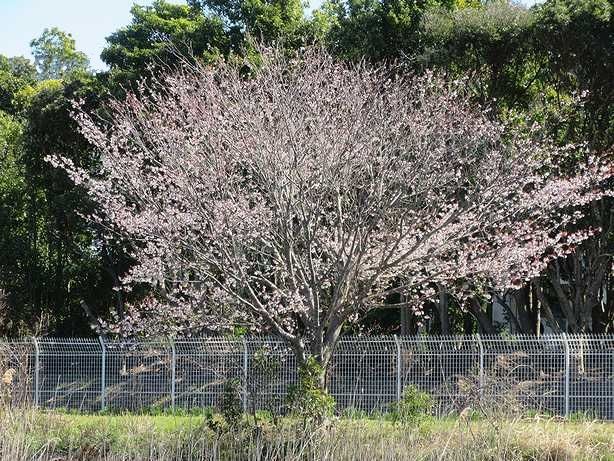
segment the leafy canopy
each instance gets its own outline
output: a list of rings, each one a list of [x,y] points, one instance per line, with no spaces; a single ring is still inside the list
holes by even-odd
[[[70,34],[62,31],[56,27],[45,29],[41,36],[31,41],[32,54],[34,55],[36,66],[41,80],[52,79],[61,79],[76,73],[86,71],[89,65],[89,61],[86,55],[82,52],[76,50],[75,41]]]

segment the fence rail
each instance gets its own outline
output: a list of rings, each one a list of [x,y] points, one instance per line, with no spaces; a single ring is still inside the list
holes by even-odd
[[[589,412],[597,418],[614,420],[614,335],[563,335],[540,336],[492,336],[344,337],[338,343],[327,373],[328,388],[336,401],[338,410],[384,411],[401,398],[404,387],[413,385],[431,394],[436,403],[435,411],[441,415],[480,405],[508,405],[522,411],[544,411],[564,416],[579,412]],[[87,411],[111,409],[137,411],[152,407],[177,408],[219,407],[228,380],[238,383],[244,409],[265,409],[282,412],[288,387],[297,380],[297,365],[294,355],[283,341],[268,336],[238,339],[216,338],[142,340],[138,341],[73,338],[35,338],[19,340],[0,340],[0,398],[16,403],[28,402],[44,408],[65,408]]]

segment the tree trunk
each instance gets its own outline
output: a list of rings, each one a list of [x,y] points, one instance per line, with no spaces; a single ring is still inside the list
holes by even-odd
[[[406,336],[411,333],[410,326],[410,310],[408,306],[404,306],[400,308],[400,332],[401,336]]]
[[[540,303],[548,324],[552,330],[556,333],[560,333],[563,331],[561,327],[554,316],[549,302],[545,294],[539,279],[534,279],[532,283],[535,289],[535,293]]]
[[[614,227],[614,213],[612,213],[612,199],[607,197],[591,205],[589,217],[592,224],[601,227],[601,233],[597,236],[592,237],[580,245],[573,254],[564,259],[555,261],[549,266],[545,273],[566,319],[570,331],[578,333],[592,332],[595,328],[593,314],[599,306],[599,299],[611,267],[614,250],[614,241],[611,237]]]
[[[492,323],[491,319],[483,309],[480,303],[476,298],[472,298],[468,304],[470,313],[475,317],[478,322],[480,333],[491,334],[496,334],[496,331]]]
[[[440,287],[439,295],[438,310],[440,322],[441,335],[450,335],[450,328],[448,306],[448,297],[446,292]]]
[[[537,334],[534,315],[529,310],[530,307],[529,298],[530,287],[526,286],[513,292],[518,322],[520,324],[521,332],[527,334]]]

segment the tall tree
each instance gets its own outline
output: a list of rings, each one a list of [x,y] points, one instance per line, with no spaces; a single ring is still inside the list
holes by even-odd
[[[447,9],[471,5],[473,2],[456,2],[452,0],[421,0],[417,1],[399,0],[328,0],[317,13],[326,19],[327,28],[325,36],[325,40],[331,50],[338,55],[352,59],[361,59],[365,57],[372,60],[393,59],[414,55],[420,44],[419,27],[421,19],[426,12],[438,6]]]
[[[31,41],[32,53],[35,59],[35,63],[41,80],[52,79],[62,79],[74,73],[86,71],[89,65],[89,61],[86,55],[82,52],[76,50],[75,41],[70,34],[54,27],[49,29],[45,29],[41,36]]]
[[[95,229],[89,227],[78,215],[90,211],[88,198],[69,181],[65,174],[50,171],[43,158],[51,153],[63,152],[85,168],[95,162],[88,144],[80,134],[70,115],[73,99],[83,99],[93,111],[103,90],[95,77],[84,72],[71,72],[62,79],[40,80],[35,67],[27,59],[0,57],[0,88],[9,114],[1,111],[0,146],[0,288],[6,295],[7,308],[0,329],[0,335],[30,334],[41,318],[46,318],[50,333],[64,335],[85,334],[89,332],[88,319],[79,305],[85,301],[94,313],[103,315],[114,302],[115,293],[111,290],[122,260],[117,258],[113,247],[97,245]]]
[[[557,98],[550,101],[554,109],[561,107],[571,95],[583,95],[575,109],[577,116],[564,119],[559,118],[559,130],[566,139],[586,141],[594,148],[607,149],[614,145],[614,86],[612,82],[614,74],[614,4],[608,0],[550,0],[536,8],[535,45],[542,54],[546,65],[544,76],[556,92]]]
[[[497,116],[530,128],[536,120],[543,129],[541,134],[560,144],[575,143],[588,146],[593,155],[611,155],[612,105],[612,59],[608,59],[614,52],[611,3],[598,0],[551,0],[530,10],[504,2],[495,2],[473,8],[428,10],[422,17],[417,48],[409,62],[413,69],[438,69],[456,77],[465,77],[475,99],[494,109]],[[604,295],[612,260],[612,242],[611,198],[605,198],[604,202],[583,210],[592,226],[603,229],[601,233],[588,241],[565,261],[554,264],[533,283],[533,295],[539,299],[546,325],[556,330],[568,328],[573,331],[602,330],[606,324],[601,321],[593,324],[592,317],[603,310],[611,310],[606,301],[613,296]],[[572,172],[586,163],[586,149],[578,148],[573,155],[564,156],[557,167]],[[508,314],[515,324],[528,326],[526,309],[517,309],[518,319],[508,308]],[[523,293],[514,305],[528,307],[528,298]]]
[[[178,54],[191,55],[209,62],[221,55],[228,55],[233,44],[231,37],[225,31],[221,20],[214,16],[207,16],[196,10],[185,5],[172,4],[162,0],[155,0],[151,6],[134,5],[131,10],[133,18],[131,24],[116,31],[107,38],[107,45],[101,55],[102,60],[110,66],[112,77],[120,82],[133,81],[145,75],[148,66],[167,65],[178,61]]]
[[[58,334],[72,334],[88,332],[87,322],[79,306],[79,301],[84,300],[88,302],[110,300],[102,291],[109,288],[101,269],[100,257],[92,245],[93,235],[78,214],[89,211],[87,198],[63,175],[49,170],[44,160],[45,155],[61,151],[86,168],[92,160],[90,148],[78,131],[70,116],[73,99],[83,99],[93,108],[98,90],[92,76],[71,81],[51,80],[40,82],[20,97],[20,103],[22,107],[23,135],[19,162],[26,180],[22,208],[27,251],[14,261],[21,266],[20,274],[13,282],[21,286],[11,291],[14,301],[13,306],[26,312],[34,319],[44,313],[50,316],[50,330]]]
[[[139,262],[125,282],[153,284],[160,298],[144,305],[159,327],[174,320],[217,329],[240,323],[271,330],[288,341],[301,362],[312,356],[326,366],[343,326],[384,303],[394,293],[407,295],[406,302],[431,292],[429,285],[467,277],[483,277],[500,286],[515,285],[585,237],[556,232],[574,216],[561,210],[596,199],[595,182],[612,174],[610,169],[589,170],[570,179],[545,180],[539,173],[550,152],[489,120],[443,81],[431,76],[419,79],[392,78],[387,69],[344,65],[317,50],[308,50],[296,60],[277,50],[263,52],[249,79],[240,66],[221,62],[217,69],[189,63],[154,84],[111,105],[109,119],[100,125],[83,110],[78,117],[81,129],[100,152],[103,168],[100,174],[90,174],[66,159],[58,160],[93,197],[105,213],[97,215],[134,244],[134,256]]]
[[[554,137],[561,142],[574,142],[585,144],[595,151],[612,158],[614,145],[614,4],[607,0],[549,0],[535,9],[534,45],[544,65],[542,80],[544,89],[537,101],[534,114],[542,119]],[[614,310],[614,292],[608,282],[611,276],[614,247],[614,203],[610,197],[584,211],[592,225],[603,229],[601,234],[583,244],[580,250],[561,262],[551,265],[541,278],[533,281],[543,305],[560,306],[563,313],[563,325],[558,326],[575,332],[592,331],[604,331],[610,324]],[[564,166],[572,171],[585,159],[578,155]]]
[[[307,40],[314,37],[304,13],[304,3],[300,0],[188,0],[188,4],[197,11],[205,13],[211,12],[221,19],[229,33],[243,41],[246,35],[250,35],[264,42],[280,41],[289,47],[295,47]]]
[[[0,292],[7,295],[3,301],[6,305],[0,315],[0,335],[22,332],[28,324],[28,318],[33,313],[22,304],[19,293],[23,288],[22,282],[24,274],[23,262],[27,259],[28,251],[26,225],[24,215],[26,196],[26,179],[21,161],[23,141],[23,125],[14,117],[0,110]]]

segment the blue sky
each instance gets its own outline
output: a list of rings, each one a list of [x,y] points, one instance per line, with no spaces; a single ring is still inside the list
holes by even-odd
[[[29,44],[32,39],[39,36],[45,28],[55,26],[71,34],[76,41],[77,48],[87,54],[94,69],[101,69],[105,68],[99,56],[105,44],[105,38],[120,27],[127,25],[131,20],[130,9],[135,0],[0,0],[0,53],[8,56],[21,55],[31,57]],[[135,2],[142,5],[151,4],[153,0],[139,0]],[[186,3],[180,0],[172,0],[173,3]]]
[[[76,41],[77,48],[87,54],[94,69],[104,69],[105,67],[99,56],[105,44],[105,38],[119,28],[128,24],[131,20],[130,9],[135,0],[0,0],[0,53],[8,56],[23,55],[31,58],[29,44],[32,39],[39,36],[45,28],[55,26],[72,34]],[[135,2],[142,5],[151,4],[152,0],[138,0]],[[185,0],[170,0],[174,3],[185,3]],[[535,0],[524,0],[524,4],[532,4]],[[320,4],[320,0],[312,0],[312,3]]]

